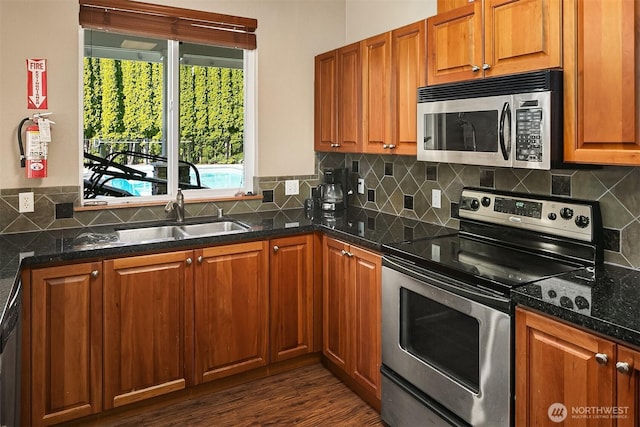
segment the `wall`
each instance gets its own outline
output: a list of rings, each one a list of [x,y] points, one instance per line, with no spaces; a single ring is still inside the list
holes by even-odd
[[[0,33],[2,61],[0,65],[0,99],[0,189],[66,186],[78,186],[80,170],[78,143],[79,139],[79,86],[75,76],[79,76],[78,29],[78,0],[0,0]],[[258,19],[258,147],[257,176],[307,175],[314,173],[313,132],[313,91],[314,55],[345,44],[345,0],[253,0],[237,1],[171,0],[158,3],[250,17]],[[49,76],[49,110],[54,113],[53,142],[50,147],[49,177],[42,180],[27,180],[19,167],[16,131],[19,121],[33,112],[26,109],[26,58],[46,58]],[[31,19],[35,15],[46,18],[36,22]]]

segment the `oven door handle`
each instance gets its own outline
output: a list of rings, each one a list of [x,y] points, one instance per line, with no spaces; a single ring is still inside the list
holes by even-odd
[[[474,287],[465,284],[453,278],[442,275],[439,273],[424,269],[406,261],[393,257],[383,256],[383,265],[388,267],[423,283],[455,294],[466,298],[470,300],[499,310],[506,313],[510,312],[511,304],[510,298],[495,294],[489,290]]]

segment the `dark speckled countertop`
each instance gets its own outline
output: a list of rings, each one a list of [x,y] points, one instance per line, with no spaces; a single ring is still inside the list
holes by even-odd
[[[0,235],[0,308],[4,309],[8,300],[18,289],[18,278],[22,267],[109,257],[133,255],[138,253],[186,248],[229,243],[242,240],[266,239],[307,232],[317,231],[375,251],[381,251],[382,244],[386,243],[450,233],[456,231],[444,227],[364,209],[354,209],[334,215],[324,215],[320,212],[309,213],[300,209],[224,216],[225,218],[239,221],[251,227],[249,232],[225,235],[164,241],[144,244],[124,244],[116,241],[115,230],[125,228],[137,228],[149,225],[159,225],[167,223],[156,223],[78,228],[52,231]],[[186,218],[185,223],[217,221],[217,218]]]
[[[640,346],[640,271],[623,268],[613,265],[606,264],[589,271],[575,272],[543,280],[514,290],[512,294],[517,304],[536,309],[544,313],[564,320],[625,343]]]

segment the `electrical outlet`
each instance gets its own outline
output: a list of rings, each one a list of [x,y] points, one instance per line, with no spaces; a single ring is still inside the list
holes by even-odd
[[[433,208],[441,208],[441,190],[437,189],[432,189],[432,200],[431,204]]]
[[[285,180],[285,195],[298,195],[299,193],[299,181],[297,180]]]
[[[365,184],[364,179],[360,178],[358,178],[357,183],[357,190],[358,194],[365,194]]]
[[[27,192],[25,193],[19,193],[19,212],[22,213],[34,212],[34,192]]]

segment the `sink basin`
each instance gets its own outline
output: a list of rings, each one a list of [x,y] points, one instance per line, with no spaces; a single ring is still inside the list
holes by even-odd
[[[233,221],[218,221],[207,223],[179,225],[159,226],[138,228],[117,230],[116,234],[119,242],[132,243],[140,243],[202,237],[208,236],[232,234],[245,232],[250,230],[250,227],[244,225]]]
[[[179,226],[180,230],[188,236],[197,237],[201,236],[216,235],[239,233],[248,231],[250,227],[231,221],[221,221],[217,222],[205,223]]]
[[[183,235],[177,227],[173,226],[159,226],[155,227],[150,227],[130,229],[117,230],[116,234],[120,242],[132,243],[141,242],[148,242],[166,240],[172,240],[178,238],[183,238]]]

